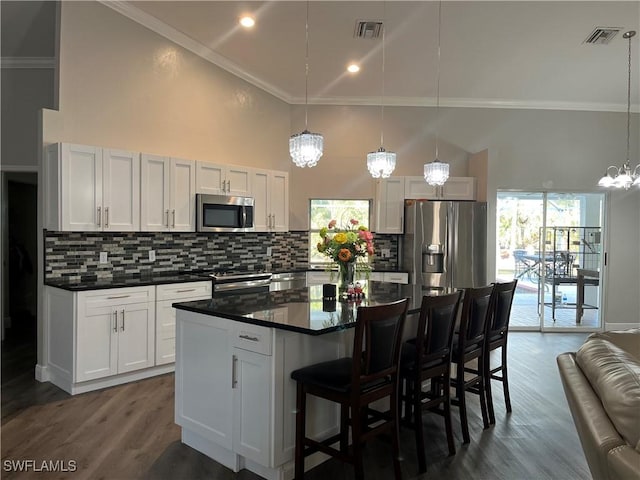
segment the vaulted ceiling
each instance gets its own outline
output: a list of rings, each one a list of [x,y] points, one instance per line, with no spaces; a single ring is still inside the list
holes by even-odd
[[[628,30],[640,31],[640,1],[495,1],[454,1],[441,3],[440,105],[461,106],[626,111],[628,42],[621,35]],[[395,105],[434,105],[436,99],[438,24],[438,1],[310,1],[309,6],[309,62],[308,95],[309,103]],[[289,103],[305,103],[305,30],[306,2],[182,1],[134,1],[105,3]],[[383,20],[386,29],[385,50],[384,101],[382,97],[382,40],[353,38],[357,20]],[[633,66],[632,101],[634,111],[638,111],[640,66],[638,35],[632,39]],[[621,30],[608,44],[590,45],[583,42],[596,27],[615,27]],[[247,12],[256,18],[256,26],[247,31],[238,25],[238,18]],[[346,73],[346,65],[353,61],[360,63],[361,71],[354,75]]]

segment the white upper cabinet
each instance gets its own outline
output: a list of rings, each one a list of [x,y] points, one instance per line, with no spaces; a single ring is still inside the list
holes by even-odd
[[[432,186],[426,183],[423,177],[405,177],[405,198],[410,199],[454,200],[476,200],[476,179],[473,177],[449,177],[443,186]]]
[[[251,174],[249,168],[237,166],[216,164],[198,161],[197,166],[196,181],[197,183],[196,192],[204,194],[244,196],[251,196]]]
[[[45,225],[48,230],[67,231],[137,231],[140,226],[140,158],[138,153],[120,150],[104,149],[98,147],[61,143],[48,146],[45,153],[44,175],[45,179]]]
[[[171,191],[169,201],[170,201],[171,219],[170,229],[173,231],[195,231],[195,195],[196,161],[171,158],[171,170],[170,181]]]
[[[288,231],[289,223],[289,199],[288,176],[287,172],[253,169],[251,178],[252,190],[252,195],[254,198],[254,219],[255,231],[259,232],[280,231]]]
[[[403,223],[405,188],[405,177],[390,177],[378,180],[376,188],[376,203],[375,207],[376,215],[376,225],[375,232],[380,233],[403,234]]]
[[[196,161],[186,160],[147,154],[142,154],[141,165],[141,231],[195,231],[195,197]]]

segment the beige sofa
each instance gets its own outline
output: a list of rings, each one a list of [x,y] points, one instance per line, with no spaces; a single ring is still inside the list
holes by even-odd
[[[640,479],[640,329],[591,334],[577,352],[564,353],[556,357],[565,393],[591,473],[595,480]]]

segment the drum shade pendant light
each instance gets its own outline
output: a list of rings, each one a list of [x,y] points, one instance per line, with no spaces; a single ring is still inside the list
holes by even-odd
[[[449,176],[449,165],[450,164],[438,161],[438,148],[439,136],[438,131],[439,109],[439,97],[440,75],[441,43],[441,2],[439,2],[438,9],[438,42],[437,49],[437,87],[436,116],[436,133],[435,160],[424,165],[424,178],[429,185],[438,186],[444,185]]]
[[[380,148],[376,151],[367,154],[367,167],[373,178],[388,178],[394,170],[396,165],[396,153],[386,151],[383,145],[384,107],[385,71],[385,43],[386,27],[384,23],[386,11],[386,3],[383,7],[382,48],[382,84],[381,107],[381,123]]]
[[[292,135],[289,140],[289,148],[291,157],[295,165],[299,167],[312,167],[317,164],[323,153],[323,135],[316,133],[312,133],[307,129],[308,117],[308,86],[309,58],[309,29],[308,25],[309,9],[309,0],[306,4],[305,40],[306,44],[305,57],[305,130],[298,134]]]
[[[630,153],[630,115],[631,93],[631,40],[635,35],[636,31],[628,31],[623,34],[623,38],[628,39],[628,77],[627,100],[627,132],[626,159],[625,163],[620,167],[613,165],[608,167],[605,174],[598,182],[598,186],[605,187],[622,188],[626,190],[633,186],[640,186],[640,164],[636,165],[632,171],[629,161]]]

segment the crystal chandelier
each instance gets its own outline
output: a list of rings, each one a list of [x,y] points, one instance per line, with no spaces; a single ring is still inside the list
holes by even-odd
[[[380,148],[376,151],[367,154],[367,167],[373,178],[388,178],[394,170],[396,165],[396,153],[386,151],[383,146],[384,105],[385,71],[385,40],[386,28],[383,23],[382,34],[382,84],[381,107],[381,135]],[[385,16],[386,4],[383,4],[383,21]]]
[[[438,186],[444,185],[449,177],[449,165],[450,164],[438,161],[438,146],[439,136],[438,132],[439,106],[440,67],[441,49],[441,0],[438,7],[438,30],[437,71],[437,91],[436,114],[436,134],[435,157],[434,161],[424,165],[424,178],[429,185]]]
[[[317,164],[323,153],[323,138],[322,134],[309,132],[307,128],[308,118],[308,97],[309,47],[308,21],[309,11],[309,1],[307,1],[306,8],[305,41],[306,41],[305,60],[305,129],[301,133],[292,135],[289,140],[289,149],[291,157],[295,165],[299,167],[313,167]]]
[[[632,171],[629,161],[630,151],[630,115],[631,93],[631,38],[637,33],[634,31],[628,31],[623,34],[623,38],[627,38],[629,42],[628,51],[628,77],[627,100],[627,132],[626,159],[625,163],[620,167],[613,165],[607,167],[606,174],[598,181],[598,186],[603,187],[623,188],[627,190],[633,185],[640,186],[640,164],[636,165]]]

